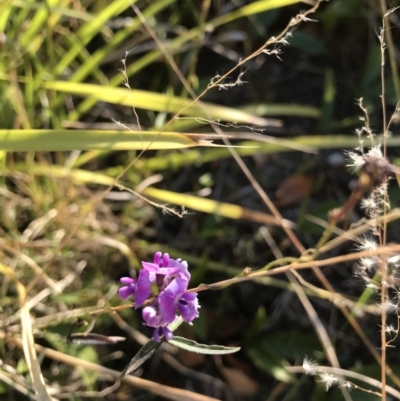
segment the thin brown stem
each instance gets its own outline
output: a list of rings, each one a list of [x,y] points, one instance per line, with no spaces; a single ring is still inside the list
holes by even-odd
[[[390,10],[388,13],[386,2],[385,0],[380,0],[381,11],[383,16],[384,22],[384,35],[385,35],[388,48],[389,62],[390,62],[391,70],[395,92],[397,100],[400,100],[400,83],[397,64],[395,51],[396,51],[394,44],[392,33],[390,29]]]

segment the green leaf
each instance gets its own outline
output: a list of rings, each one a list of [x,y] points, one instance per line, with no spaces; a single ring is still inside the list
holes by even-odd
[[[177,347],[185,350],[202,354],[215,355],[220,355],[233,353],[239,351],[241,347],[230,347],[215,345],[211,345],[199,344],[192,340],[177,336],[175,336],[167,342]]]
[[[146,361],[158,350],[161,345],[161,341],[159,343],[152,339],[150,339],[138,352],[131,360],[130,362],[121,373],[120,378],[121,379],[127,375],[135,371]]]

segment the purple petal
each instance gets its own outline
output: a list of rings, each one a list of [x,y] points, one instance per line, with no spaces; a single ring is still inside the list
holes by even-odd
[[[136,309],[142,305],[149,297],[151,293],[151,282],[149,278],[150,277],[150,273],[148,270],[144,269],[140,271],[138,280],[136,285],[135,304],[135,309]]]
[[[135,293],[135,288],[132,286],[123,286],[125,287],[121,287],[118,291],[119,296],[121,299],[125,299],[129,297],[130,295],[134,295]]]
[[[157,342],[159,343],[161,340],[160,336],[160,332],[159,328],[156,328],[153,332],[153,339]]]
[[[186,277],[182,277],[178,276],[179,277],[175,278],[166,289],[166,290],[170,291],[174,291],[178,296],[179,293],[179,299],[180,299],[187,289],[189,282],[189,281]]]
[[[160,335],[163,334],[164,334],[165,339],[168,341],[172,339],[173,338],[173,334],[167,327],[164,327],[160,328],[156,328],[153,332],[153,338],[156,342],[160,342],[161,340]]]
[[[199,306],[197,298],[197,293],[185,293],[182,297],[180,301],[178,303],[178,309],[184,321],[189,322],[193,321],[195,319],[199,316],[199,314],[198,310],[200,306]]]
[[[178,302],[186,290],[187,289],[188,281],[184,279],[180,278],[176,278],[160,293],[158,299],[160,312],[166,322],[170,323],[175,320],[176,316],[176,307]]]
[[[156,318],[157,313],[154,307],[150,306],[148,306],[144,308],[142,312],[142,316],[148,326],[153,327],[157,327],[157,325],[153,325],[154,319]]]
[[[153,259],[153,263],[159,266],[160,266],[161,256],[162,258],[162,253],[160,252],[156,252]]]
[[[145,321],[147,326],[152,327],[158,327],[165,326],[167,323],[163,318],[158,312],[156,308],[152,306],[147,306],[143,309],[142,314],[142,316]]]
[[[173,338],[173,334],[167,327],[163,327],[162,330],[164,334],[165,339],[168,341],[172,339]]]
[[[187,292],[183,294],[181,298],[187,302],[192,302],[196,300],[198,295],[196,292],[190,293],[191,292]]]
[[[168,265],[168,268],[172,268],[179,269],[178,274],[182,277],[188,278],[187,279],[189,282],[190,278],[190,274],[188,270],[188,266],[186,261],[181,261],[180,259],[176,260],[170,259],[170,261]]]
[[[153,263],[142,261],[142,265],[144,269],[148,270],[149,272],[158,273],[160,269],[159,265]]]
[[[120,280],[121,283],[124,284],[130,284],[134,285],[135,281],[133,278],[129,277],[122,277]]]
[[[165,267],[169,266],[170,258],[168,253],[165,253],[162,257],[162,262],[161,266],[164,267]]]
[[[182,261],[181,259],[169,259],[168,267],[178,267],[182,269],[187,269],[188,267],[188,265],[186,261]]]
[[[176,267],[160,267],[159,270],[158,274],[166,275],[170,275],[179,274],[181,273],[181,269]]]
[[[176,317],[176,303],[174,303],[174,297],[172,297],[168,294],[161,294],[159,297],[160,311],[161,315],[165,321],[166,323],[170,323],[174,321]]]
[[[179,275],[183,278],[185,278],[189,283],[191,275],[190,274],[188,270],[186,269],[188,268],[181,268]]]
[[[187,270],[188,268],[188,263],[185,261],[180,260],[182,259],[177,259],[176,264],[178,266],[182,269]]]
[[[170,282],[167,286],[162,292],[163,293],[168,293],[172,295],[177,298],[176,301],[178,301],[185,292],[187,288],[188,284],[188,280],[182,278],[178,276],[174,279],[170,281]]]

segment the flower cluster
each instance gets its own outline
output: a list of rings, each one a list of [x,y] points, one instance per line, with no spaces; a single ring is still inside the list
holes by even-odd
[[[173,333],[168,329],[167,325],[171,323],[180,315],[185,322],[190,322],[199,316],[198,307],[197,293],[186,293],[190,278],[187,262],[180,259],[171,259],[168,254],[163,254],[157,251],[152,263],[142,261],[143,268],[140,272],[137,281],[129,277],[124,277],[120,279],[121,283],[126,285],[119,289],[119,295],[121,299],[125,299],[130,296],[134,296],[135,304],[135,310],[144,305],[142,316],[147,326],[154,328],[153,337],[155,341],[159,342],[163,334],[168,341],[173,337]]]

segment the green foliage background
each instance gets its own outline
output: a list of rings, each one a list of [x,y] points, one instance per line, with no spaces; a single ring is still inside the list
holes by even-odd
[[[110,310],[122,304],[116,293],[120,276],[135,275],[142,260],[151,260],[156,250],[189,261],[193,287],[234,277],[246,267],[256,270],[276,259],[260,229],[265,225],[284,256],[299,256],[248,182],[226,147],[214,147],[210,141],[222,145],[205,119],[219,122],[267,195],[276,200],[276,191],[286,178],[301,175],[312,179],[312,190],[279,208],[282,216],[296,224],[296,233],[306,249],[315,247],[323,230],[328,211],[345,203],[352,178],[341,159],[342,149],[354,148],[359,141],[352,131],[359,126],[361,112],[354,99],[363,98],[377,133],[381,124],[380,48],[374,32],[382,25],[379,3],[354,0],[336,0],[322,4],[317,12],[293,31],[280,56],[262,54],[245,65],[244,85],[210,90],[195,103],[165,54],[171,56],[196,95],[202,93],[217,74],[223,75],[286,26],[292,17],[311,6],[296,0],[265,0],[245,2],[199,0],[112,0],[3,0],[0,4],[0,244],[1,257],[0,300],[0,397],[5,400],[33,399],[34,391],[20,342],[22,327],[16,281],[26,289],[35,343],[64,354],[121,372],[151,331],[141,325],[139,312],[127,307],[116,314]],[[284,400],[336,400],[343,396],[337,388],[328,392],[312,378],[286,371],[287,365],[300,365],[305,355],[324,365],[328,364],[320,343],[288,280],[282,274],[216,291],[200,292],[201,316],[193,325],[180,328],[179,334],[203,343],[243,347],[239,354],[226,359],[197,358],[183,352],[175,356],[176,364],[159,354],[143,365],[142,378],[221,399]],[[321,292],[305,289],[335,347],[342,367],[379,379],[379,366],[339,310]],[[95,398],[104,399],[97,393],[113,382],[104,372],[75,367],[70,360],[39,356],[39,361],[46,384],[57,392],[54,398],[85,399],[85,392],[94,392]],[[94,333],[128,337],[125,342],[111,347],[66,345],[65,338],[77,317],[92,323]],[[324,273],[337,292],[356,302],[364,290],[350,263],[328,267]],[[116,399],[156,399],[157,390],[137,383],[134,392],[126,383],[115,392]],[[379,317],[365,312],[356,320],[375,348],[379,346]],[[392,113],[398,100],[395,72],[388,64],[386,81],[387,113]],[[390,157],[399,157],[395,124],[389,141]],[[327,257],[345,254],[355,249],[352,243],[345,243],[332,250]],[[400,373],[398,357],[390,351],[387,357],[395,378]],[[379,397],[354,390],[352,400],[375,400]],[[398,187],[390,187],[393,205],[400,199]],[[398,231],[393,224],[388,237],[398,242]],[[314,276],[307,270],[303,278],[317,286]],[[145,25],[131,7],[132,3],[141,11]],[[225,83],[235,82],[240,71],[235,71]],[[398,39],[398,26],[394,22],[393,37]],[[363,215],[355,209],[356,221]]]

